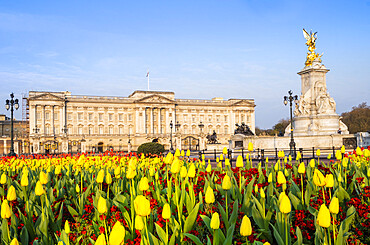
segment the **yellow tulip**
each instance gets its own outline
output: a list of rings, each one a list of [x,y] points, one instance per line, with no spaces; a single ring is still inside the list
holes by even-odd
[[[326,182],[325,183],[325,178],[321,172],[317,169],[315,169],[313,179],[313,181],[316,186],[321,186],[319,187],[325,186]]]
[[[297,153],[296,160],[299,161],[302,157],[300,152],[298,151]]]
[[[342,155],[341,151],[337,150],[335,154],[335,156],[337,160],[341,160],[342,159]]]
[[[268,183],[270,183],[274,180],[273,179],[272,173],[269,173],[268,178]]]
[[[284,163],[287,164],[288,160],[286,156],[284,158]]]
[[[280,170],[278,173],[277,180],[278,184],[286,184],[286,179],[284,175]]]
[[[313,168],[315,167],[315,163],[316,164],[314,159],[311,159],[309,163],[310,167]]]
[[[202,154],[201,159],[204,160],[205,160],[205,156],[206,155]]]
[[[16,200],[16,191],[13,185],[11,185],[8,190],[7,196],[7,200],[9,201],[13,201]]]
[[[142,191],[147,191],[149,189],[148,178],[146,177],[142,177],[139,183],[139,190]]]
[[[5,184],[7,180],[7,177],[5,173],[4,172],[1,176],[0,181],[1,184]]]
[[[176,149],[174,156],[175,157],[177,157],[181,155],[181,153],[179,149]]]
[[[330,226],[331,222],[330,212],[328,208],[327,208],[325,204],[322,204],[319,210],[319,212],[317,216],[317,224],[322,227],[327,228]]]
[[[338,182],[342,182],[342,177],[340,172],[338,175]]]
[[[266,243],[263,243],[263,245],[272,245],[268,242],[264,242]]]
[[[134,206],[136,214],[142,216],[147,216],[150,214],[151,210],[150,206],[150,202],[146,197],[142,195],[139,195],[135,198],[134,202]]]
[[[63,241],[59,241],[57,245],[64,245],[64,242]]]
[[[212,170],[212,168],[211,164],[208,164],[206,170],[209,174]]]
[[[228,150],[227,147],[224,147],[223,149],[223,153],[222,151],[223,155],[227,155],[228,154]]]
[[[227,190],[231,189],[232,185],[230,178],[227,174],[226,174],[223,179],[222,184],[222,188],[223,190]]]
[[[244,167],[243,158],[240,154],[237,158],[236,163],[236,167],[240,168]]]
[[[189,148],[186,153],[186,156],[189,157],[190,155],[191,154]]]
[[[11,241],[10,245],[19,245],[19,243],[17,239],[18,238],[15,238]]]
[[[35,189],[35,194],[38,196],[40,196],[44,194],[45,192],[45,191],[40,181],[37,181]]]
[[[260,191],[261,198],[265,198],[265,196],[266,196],[263,188],[261,186]]]
[[[95,243],[95,245],[106,245],[105,235],[104,234],[100,234],[97,239]]]
[[[316,154],[318,157],[322,154],[321,153],[320,149],[317,149]]]
[[[55,175],[57,175],[61,174],[61,168],[62,170],[61,165],[57,165],[59,166],[56,166],[54,173],[55,171]]]
[[[185,154],[184,150],[183,151],[182,149],[180,154],[183,158],[185,155]]]
[[[280,204],[279,206],[280,212],[284,213],[287,214],[285,213],[290,213],[291,211],[291,203],[289,197],[285,194],[281,196]]]
[[[370,155],[370,151],[367,149],[366,148],[363,152],[364,157],[369,157]]]
[[[40,181],[42,185],[47,184],[48,180],[48,178],[47,174],[43,171],[41,171],[40,174]]]
[[[162,213],[162,218],[165,219],[170,219],[171,215],[171,211],[170,206],[168,203],[166,203],[163,208]]]
[[[334,185],[334,178],[332,174],[328,174],[327,176],[326,174],[325,181],[326,185],[325,186],[329,188],[332,188]]]
[[[221,162],[224,158],[222,153],[219,158],[220,161],[221,159]]]
[[[97,183],[102,183],[104,179],[104,171],[102,168],[98,173],[96,180]]]
[[[128,179],[132,179],[137,175],[136,168],[134,167],[128,167],[126,174],[126,178]]]
[[[210,227],[215,230],[219,229],[220,223],[219,215],[216,211],[215,213],[213,213],[210,224]]]
[[[5,200],[3,200],[3,202],[1,206],[1,216],[3,219],[7,219],[11,217],[11,210],[8,204],[8,202],[5,198]]]
[[[137,215],[136,214],[135,221],[135,229],[140,231],[144,229],[144,227],[143,218],[141,216]]]
[[[155,174],[155,168],[153,167],[152,166],[149,170],[149,174],[152,178]]]
[[[343,144],[341,148],[341,153],[343,153],[344,155],[345,151],[345,146]]]
[[[244,215],[242,219],[242,220],[240,228],[240,234],[243,236],[250,236],[252,233],[252,228],[250,220],[248,216],[246,215]]]
[[[230,166],[230,161],[227,157],[225,160],[225,166]]]
[[[348,161],[350,160],[346,157],[344,157],[342,163],[343,167],[345,167],[345,169],[348,165]]]
[[[279,160],[275,163],[274,168],[275,169],[273,170],[278,171],[280,167],[280,160]]]
[[[120,245],[124,244],[125,233],[125,229],[123,225],[118,221],[117,221],[113,227],[111,232],[109,236],[109,244],[112,245]]]
[[[329,153],[327,157],[328,160],[332,159],[331,158],[331,154]]]
[[[196,173],[196,169],[194,163],[192,163],[189,168],[188,173],[188,177],[193,178],[194,178]]]
[[[215,202],[215,198],[213,190],[210,186],[208,186],[205,194],[205,202],[208,204],[214,203]]]
[[[172,163],[171,168],[171,173],[174,174],[178,173],[180,170],[180,162],[178,158],[176,156]]]
[[[28,170],[27,172],[23,172],[22,175],[21,182],[21,186],[25,186],[24,187],[29,185],[28,174]]]
[[[338,214],[339,210],[339,201],[337,197],[333,197],[330,203],[329,208],[330,212],[334,214]]]
[[[107,212],[107,206],[106,199],[101,196],[100,195],[98,202],[98,212],[101,214],[103,214]]]
[[[80,189],[79,185],[76,185],[76,192],[79,193],[80,193]]]
[[[108,185],[110,185],[112,182],[112,178],[110,173],[108,172],[107,171],[106,179],[107,180],[105,180]]]
[[[248,144],[248,151],[251,152],[253,151],[253,144],[254,143],[250,142]]]
[[[66,234],[69,234],[70,232],[70,226],[68,220],[66,220],[64,228]]]
[[[180,171],[180,175],[182,178],[186,178],[187,174],[187,170],[185,166],[182,166]]]
[[[305,172],[306,171],[304,162],[301,162],[298,168],[298,173],[300,174],[304,174]]]

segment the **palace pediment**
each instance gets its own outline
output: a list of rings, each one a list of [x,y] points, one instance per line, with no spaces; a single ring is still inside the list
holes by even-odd
[[[253,104],[255,103],[248,100],[240,100],[238,101],[237,101],[231,104],[231,106],[249,107],[255,108],[254,107],[257,105]]]
[[[137,100],[135,100],[135,103],[174,103],[174,101],[160,95],[151,95]]]
[[[45,92],[47,93],[43,93],[35,96],[29,97],[29,100],[43,100],[60,101],[64,101],[64,98],[62,97],[60,97],[51,93]]]

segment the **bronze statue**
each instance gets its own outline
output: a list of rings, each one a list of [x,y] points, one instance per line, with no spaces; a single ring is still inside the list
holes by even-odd
[[[210,144],[216,144],[218,143],[217,139],[217,135],[215,131],[214,130],[212,135],[209,135],[209,133],[206,137],[208,141],[207,143]]]
[[[306,40],[306,44],[308,47],[308,51],[305,64],[307,66],[311,66],[313,61],[317,58],[319,62],[321,62],[321,58],[320,58],[322,55],[315,53],[315,48],[316,50],[315,43],[317,38],[316,35],[317,32],[314,33],[313,34],[311,29],[310,34],[304,29],[303,30],[303,34]]]
[[[241,125],[237,124],[235,124],[237,128],[235,129],[234,134],[239,134],[248,135],[246,136],[254,135],[254,134],[251,130],[248,125],[247,125],[243,122],[242,121]]]

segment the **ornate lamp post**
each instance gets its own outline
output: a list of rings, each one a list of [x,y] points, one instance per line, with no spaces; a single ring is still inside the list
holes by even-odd
[[[201,144],[203,145],[203,138],[202,140],[203,136],[203,132],[202,131],[204,127],[204,125],[201,120],[198,126],[200,129],[200,136],[201,142],[202,143],[198,145],[200,146],[199,147],[200,152],[202,149],[201,148]],[[197,141],[199,142],[199,140]]]
[[[293,93],[290,89],[288,92],[289,94],[289,98],[288,96],[284,96],[284,104],[287,105],[289,100],[290,106],[290,113],[291,131],[291,140],[289,145],[290,147],[290,155],[293,156],[294,156],[295,148],[295,144],[293,134],[293,119],[292,110],[293,102],[296,104],[298,104],[298,96],[296,95],[292,96]]]
[[[172,132],[173,126],[172,119],[170,122],[170,150],[172,153],[173,149],[172,136]]]
[[[13,116],[14,108],[17,110],[19,108],[18,99],[13,100],[14,96],[14,93],[12,93],[10,94],[11,100],[8,100],[7,98],[5,107],[8,111],[10,108],[11,112],[11,146],[9,156],[13,156],[17,155],[14,153],[14,139],[13,130],[14,132],[13,123]]]

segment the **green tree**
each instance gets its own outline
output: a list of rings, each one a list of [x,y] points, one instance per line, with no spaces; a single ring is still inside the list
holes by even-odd
[[[352,107],[352,111],[342,113],[341,115],[343,123],[347,125],[348,129],[351,134],[359,132],[365,132],[370,130],[370,106],[368,106],[366,102],[363,102],[356,107],[356,106]]]
[[[286,127],[289,125],[290,121],[289,119],[283,119],[285,118],[281,119],[280,119],[277,124],[276,123],[273,127],[274,132],[277,134],[281,133],[284,134],[285,132]]]

